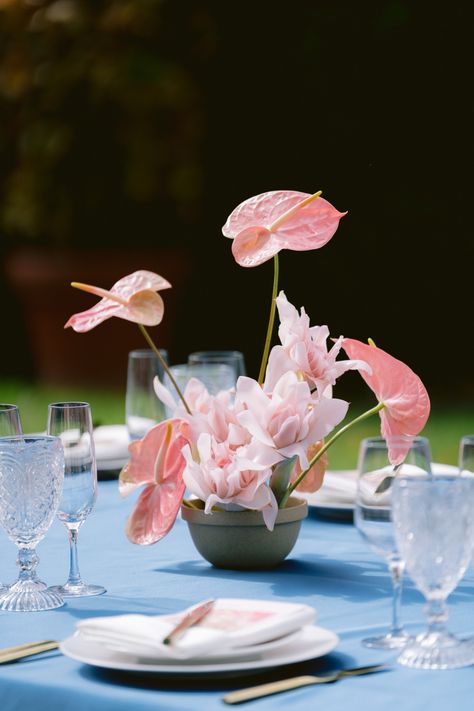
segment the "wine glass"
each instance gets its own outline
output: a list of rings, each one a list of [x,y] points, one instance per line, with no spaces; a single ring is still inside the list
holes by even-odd
[[[242,352],[233,350],[212,350],[208,351],[199,351],[189,354],[188,359],[188,365],[215,364],[222,364],[230,366],[235,372],[235,384],[240,376],[246,374],[244,356]]]
[[[154,377],[158,376],[163,382],[164,369],[162,364],[152,349],[141,349],[132,351],[128,354],[128,361],[126,395],[126,422],[130,439],[134,440],[141,439],[149,429],[166,417],[164,406],[155,394],[153,383]],[[168,365],[168,355],[166,350],[161,349],[160,354]]]
[[[467,569],[472,553],[474,541],[474,478],[453,475],[439,474],[433,476],[407,477],[396,477],[392,495],[392,511],[396,543],[412,580],[427,600],[428,630],[415,638],[403,649],[398,659],[401,664],[412,668],[435,669],[449,669],[469,665],[474,662],[474,647],[472,639],[462,640],[449,633],[445,624],[448,617],[446,599],[455,588]]]
[[[2,404],[0,406],[0,437],[13,436],[22,434],[22,428],[20,415],[18,407],[12,404]]]
[[[21,436],[0,437],[0,521],[9,537],[18,547],[17,563],[20,569],[18,580],[0,595],[0,609],[12,611],[33,611],[53,609],[64,604],[62,597],[37,578],[36,569],[39,559],[35,551],[36,546],[46,533],[52,522],[60,500],[64,471],[64,456],[61,441],[56,436]]]
[[[459,469],[461,474],[474,474],[474,435],[468,435],[461,438],[459,450]]]
[[[83,583],[79,570],[77,550],[77,541],[79,529],[92,510],[97,496],[97,476],[91,411],[89,403],[79,402],[61,402],[49,404],[47,433],[60,437],[64,448],[65,469],[63,490],[57,513],[58,519],[64,523],[68,531],[70,547],[70,567],[68,579],[65,584],[52,588],[63,596],[83,596],[98,595],[105,592],[105,587]]]
[[[431,472],[431,458],[428,440],[420,436],[413,440],[401,465],[394,467],[389,461],[387,444],[382,437],[364,439],[360,446],[358,470],[359,471],[355,511],[355,524],[363,537],[379,555],[383,557],[387,563],[391,574],[393,589],[392,618],[391,626],[387,633],[381,636],[371,637],[363,640],[364,646],[385,649],[395,649],[403,647],[410,638],[401,625],[399,619],[404,563],[399,554],[395,542],[391,514],[391,485],[396,474],[409,472],[413,474]],[[404,452],[408,446],[406,438],[391,439],[391,452],[399,448]]]

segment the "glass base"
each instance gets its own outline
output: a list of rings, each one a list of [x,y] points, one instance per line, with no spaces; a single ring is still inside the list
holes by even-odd
[[[402,630],[395,633],[390,632],[382,636],[366,638],[362,640],[362,644],[368,648],[383,649],[402,649],[414,639]]]
[[[428,631],[416,637],[402,652],[397,661],[407,667],[419,669],[451,669],[468,666],[474,663],[474,643],[473,639],[462,640],[446,632],[432,632]]]
[[[64,602],[63,598],[55,591],[51,588],[47,588],[43,582],[39,581],[18,581],[12,585],[0,594],[0,609],[8,611],[41,611],[53,609],[63,606]]]
[[[71,597],[92,596],[104,594],[107,590],[103,587],[98,585],[89,585],[84,583],[74,584],[67,583],[62,586],[53,586],[49,589],[56,592],[62,597]]]

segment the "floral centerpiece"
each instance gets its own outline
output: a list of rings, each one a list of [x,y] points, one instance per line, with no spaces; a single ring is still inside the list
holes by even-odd
[[[327,461],[327,450],[350,428],[366,418],[379,414],[382,434],[390,447],[392,439],[405,437],[406,450],[391,448],[390,459],[394,466],[401,463],[414,437],[423,429],[429,414],[430,400],[422,381],[409,367],[373,344],[341,336],[329,342],[328,326],[312,325],[303,307],[299,312],[278,288],[280,250],[306,251],[321,248],[334,236],[343,215],[319,195],[291,191],[272,191],[247,199],[232,212],[221,231],[232,240],[232,252],[238,265],[252,268],[272,258],[274,262],[274,277],[269,322],[258,379],[240,376],[234,389],[211,395],[201,381],[192,378],[182,393],[166,366],[175,394],[156,379],[156,394],[174,413],[172,417],[156,425],[139,441],[129,444],[130,460],[120,474],[119,486],[122,496],[144,487],[125,529],[131,542],[148,545],[161,539],[172,529],[187,488],[200,503],[205,513],[237,507],[261,512],[268,531],[273,529],[278,512],[288,506],[290,496],[297,490],[316,491],[322,484]],[[172,286],[162,277],[147,271],[138,271],[119,280],[110,290],[77,283],[72,285],[103,298],[94,307],[71,317],[66,325],[84,333],[113,315],[137,323],[147,341],[161,360],[160,354],[146,327],[158,325],[164,316],[164,302],[159,292]],[[374,406],[333,432],[346,416],[349,403],[333,396],[332,389],[339,377],[349,370],[357,370],[378,400]],[[270,349],[276,311],[279,316],[279,344]],[[349,358],[338,359],[342,349]]]

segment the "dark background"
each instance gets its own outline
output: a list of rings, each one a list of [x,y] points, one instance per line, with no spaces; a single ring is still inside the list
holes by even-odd
[[[158,344],[169,349],[173,363],[183,361],[190,350],[234,347],[245,352],[250,373],[256,375],[265,333],[272,280],[272,262],[251,270],[238,267],[220,230],[229,212],[243,199],[271,189],[320,190],[340,211],[349,210],[333,240],[320,251],[281,254],[281,287],[296,306],[304,305],[314,324],[328,324],[332,334],[374,339],[378,345],[411,365],[437,397],[471,403],[474,388],[470,358],[473,254],[470,213],[472,186],[472,38],[466,3],[439,4],[389,0],[370,2],[226,2],[65,0],[24,2],[0,2],[0,101],[2,128],[0,141],[1,253],[5,273],[0,287],[3,331],[0,372],[4,376],[49,378],[40,372],[23,302],[24,289],[14,286],[8,265],[18,249],[33,249],[38,262],[79,249],[98,275],[98,284],[106,288],[137,265],[173,278],[160,267],[177,253],[172,270],[177,287],[163,296],[170,311],[155,332]],[[141,348],[140,335],[130,323],[102,325],[104,336],[66,334],[81,359],[122,362],[132,341]],[[48,299],[59,306],[59,314],[47,318],[58,335],[70,313],[68,280],[87,281],[86,268],[73,256],[74,268],[55,266],[56,294]],[[94,302],[82,293],[73,304],[79,311]],[[102,385],[118,383],[111,367],[101,378]],[[40,277],[37,295],[47,293]],[[124,266],[113,261],[125,252]],[[71,379],[80,372],[71,362]],[[348,375],[349,392],[357,382]]]

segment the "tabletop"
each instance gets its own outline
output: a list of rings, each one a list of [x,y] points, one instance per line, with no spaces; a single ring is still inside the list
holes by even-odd
[[[304,522],[296,545],[286,562],[274,570],[251,572],[215,569],[200,557],[191,540],[186,524],[179,519],[170,534],[155,546],[141,547],[128,543],[123,530],[133,499],[120,499],[115,481],[102,481],[96,507],[79,533],[79,556],[81,572],[86,582],[102,584],[108,589],[104,596],[68,600],[64,607],[48,612],[16,613],[0,612],[0,648],[39,639],[63,639],[73,633],[77,621],[92,616],[128,613],[162,614],[177,611],[208,597],[238,597],[303,602],[315,607],[318,625],[335,631],[341,640],[334,651],[323,658],[237,679],[192,681],[179,681],[100,670],[67,658],[58,651],[0,666],[0,711],[15,711],[33,706],[38,711],[101,711],[219,709],[227,708],[221,699],[225,692],[258,683],[304,673],[383,662],[389,663],[389,671],[321,686],[303,688],[249,703],[247,707],[261,710],[282,708],[291,702],[292,711],[307,709],[310,702],[335,711],[349,708],[379,711],[381,707],[395,708],[402,704],[405,711],[418,710],[424,705],[432,711],[456,707],[457,711],[473,708],[474,667],[448,671],[415,671],[398,666],[394,653],[365,649],[361,644],[362,637],[384,631],[391,616],[391,582],[385,563],[366,545],[352,523],[321,518],[312,510]],[[49,584],[63,583],[67,576],[68,550],[66,529],[56,520],[39,547],[39,576]],[[449,599],[450,630],[465,635],[474,634],[474,574],[471,568]],[[411,633],[425,628],[422,596],[406,578],[402,612],[404,622]],[[15,547],[2,532],[0,536],[0,580],[11,581],[15,576]]]

